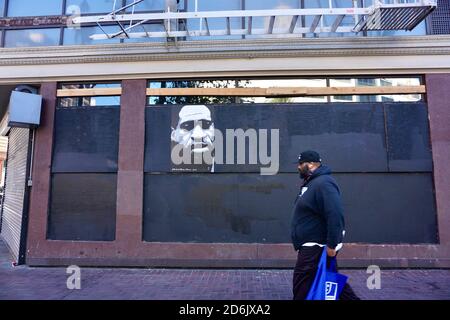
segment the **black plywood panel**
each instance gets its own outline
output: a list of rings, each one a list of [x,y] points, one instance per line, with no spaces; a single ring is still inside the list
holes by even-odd
[[[146,174],[144,192],[144,241],[168,241],[197,242],[290,243],[290,222],[293,203],[301,182],[296,174],[281,174],[274,176],[261,176],[257,174]],[[436,212],[434,204],[431,173],[407,174],[402,173],[392,174],[381,173],[367,174],[335,174],[341,188],[346,218],[347,242],[390,243],[436,243]]]
[[[286,113],[288,106],[256,105],[227,105],[215,107],[214,113],[216,126],[224,135],[225,146],[224,151],[224,155],[228,154],[227,144],[228,140],[227,129],[241,129],[245,132],[253,131],[255,134],[253,141],[256,164],[250,163],[250,138],[246,138],[244,150],[240,149],[244,153],[245,159],[245,165],[238,164],[238,140],[235,138],[234,147],[234,159],[232,164],[225,163],[217,166],[217,172],[260,172],[262,167],[267,168],[271,165],[280,173],[282,168],[287,168],[285,171],[291,172],[297,170],[296,165],[291,163],[297,159],[297,155],[289,159],[286,155],[290,147],[288,139],[289,135]],[[273,143],[278,145],[279,151],[276,155],[271,147]],[[268,157],[270,162],[267,164],[262,163],[262,157]],[[266,152],[262,152],[261,147],[261,143],[267,147]],[[272,135],[273,130],[278,131],[278,139],[276,134]]]
[[[376,243],[437,243],[437,228],[436,211],[434,198],[432,173],[387,173],[385,174],[337,174],[336,177],[342,189],[344,205],[347,209],[348,241]]]
[[[55,117],[55,138],[52,168],[52,172],[113,172],[117,171],[120,112],[120,109],[112,107],[106,108],[85,108],[57,109]]]
[[[146,107],[146,117],[145,121],[146,125],[145,138],[145,157],[144,170],[148,172],[154,172],[158,171],[165,172],[169,172],[171,167],[170,152],[171,154],[171,144],[170,140],[171,132],[171,121],[172,111],[170,107],[164,106],[166,107]]]
[[[296,172],[296,165],[292,163],[296,160],[299,152],[308,149],[314,149],[320,152],[324,161],[338,172],[382,172],[387,171],[387,153],[385,141],[384,115],[382,104],[334,104],[264,105],[231,105],[221,106],[207,105],[211,112],[215,128],[221,131],[224,137],[223,154],[227,154],[226,143],[226,130],[241,130],[255,129],[257,133],[257,144],[266,143],[268,150],[267,155],[273,165],[278,160],[278,172]],[[176,119],[182,106],[148,107],[146,123],[146,149],[145,172],[171,172],[170,151],[170,126],[176,126]],[[232,164],[215,164],[215,172],[260,172],[261,167],[270,166],[261,164],[261,156],[258,151],[256,165],[250,163],[248,153],[248,141],[247,145],[245,165],[237,164],[237,151],[235,142],[234,157]],[[275,140],[279,145],[279,156],[274,158],[271,148],[271,130],[279,130],[279,140]],[[263,140],[259,130],[265,130],[269,134]]]
[[[52,178],[52,185],[48,232],[48,238],[58,240],[87,240],[91,241],[108,240],[114,240],[115,236],[116,206],[117,174],[105,173],[103,174],[54,174]]]
[[[260,242],[275,242],[282,243],[289,242],[290,210],[286,203],[292,203],[296,195],[295,188],[288,188],[286,181],[279,176],[270,176],[226,174],[195,174],[183,175],[179,174],[161,175],[155,175],[145,174],[144,225],[144,240],[149,241],[217,242],[241,242],[245,243]]]
[[[394,104],[385,104],[388,139],[389,171],[401,171],[405,172],[418,171],[432,171],[432,162],[430,141],[427,109],[425,103],[398,103]]]
[[[300,105],[297,109],[292,109],[287,113],[291,158],[299,150],[312,149],[318,151],[325,162],[336,172],[382,172],[387,171],[387,152],[386,148],[383,110],[381,104],[373,104],[345,103],[339,104],[325,104],[304,106]]]

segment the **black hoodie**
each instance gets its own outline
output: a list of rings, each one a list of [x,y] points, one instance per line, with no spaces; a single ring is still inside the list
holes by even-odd
[[[331,177],[331,171],[329,167],[321,164],[304,183],[294,203],[293,215],[291,227],[291,234],[292,240],[295,250],[298,250],[304,243],[313,242],[326,245],[331,248],[335,248],[343,239],[344,222],[343,211],[339,188],[333,177]]]

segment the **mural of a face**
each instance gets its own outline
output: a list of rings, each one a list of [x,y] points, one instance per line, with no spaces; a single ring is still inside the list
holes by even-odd
[[[213,149],[214,133],[214,123],[212,122],[210,109],[203,105],[186,105],[180,110],[178,123],[176,128],[172,128],[171,139],[172,141],[182,145],[185,148],[191,149],[193,153],[202,153]]]

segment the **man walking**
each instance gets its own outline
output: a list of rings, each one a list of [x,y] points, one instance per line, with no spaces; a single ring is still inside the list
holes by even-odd
[[[294,204],[291,235],[294,247],[298,254],[293,277],[293,300],[301,300],[305,299],[314,280],[321,255],[325,246],[328,257],[334,257],[342,246],[342,242],[344,234],[344,217],[339,188],[331,173],[330,168],[321,164],[321,158],[317,152],[309,150],[301,153],[298,158],[298,169],[303,183]],[[359,299],[347,283],[340,296],[340,300],[355,300]]]

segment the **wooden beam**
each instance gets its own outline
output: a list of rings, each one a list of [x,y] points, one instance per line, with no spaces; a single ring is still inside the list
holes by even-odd
[[[71,97],[92,96],[120,96],[122,91],[121,88],[94,88],[92,89],[61,89],[57,90],[57,97]]]
[[[340,87],[318,88],[308,88],[308,93],[315,95],[322,95],[324,92],[328,95],[349,95],[354,94],[358,95],[367,94],[377,94],[381,95],[400,94],[421,94],[426,93],[426,89],[424,85],[418,86],[372,86],[350,87]]]
[[[165,88],[161,89],[147,89],[147,95],[154,96],[263,96],[267,95],[267,89],[263,88]]]
[[[261,88],[178,88],[146,89],[148,96],[250,96],[311,96],[334,95],[346,95],[379,94],[422,94],[426,92],[425,85],[418,86],[408,86],[376,87],[372,86],[350,87],[283,87]]]

